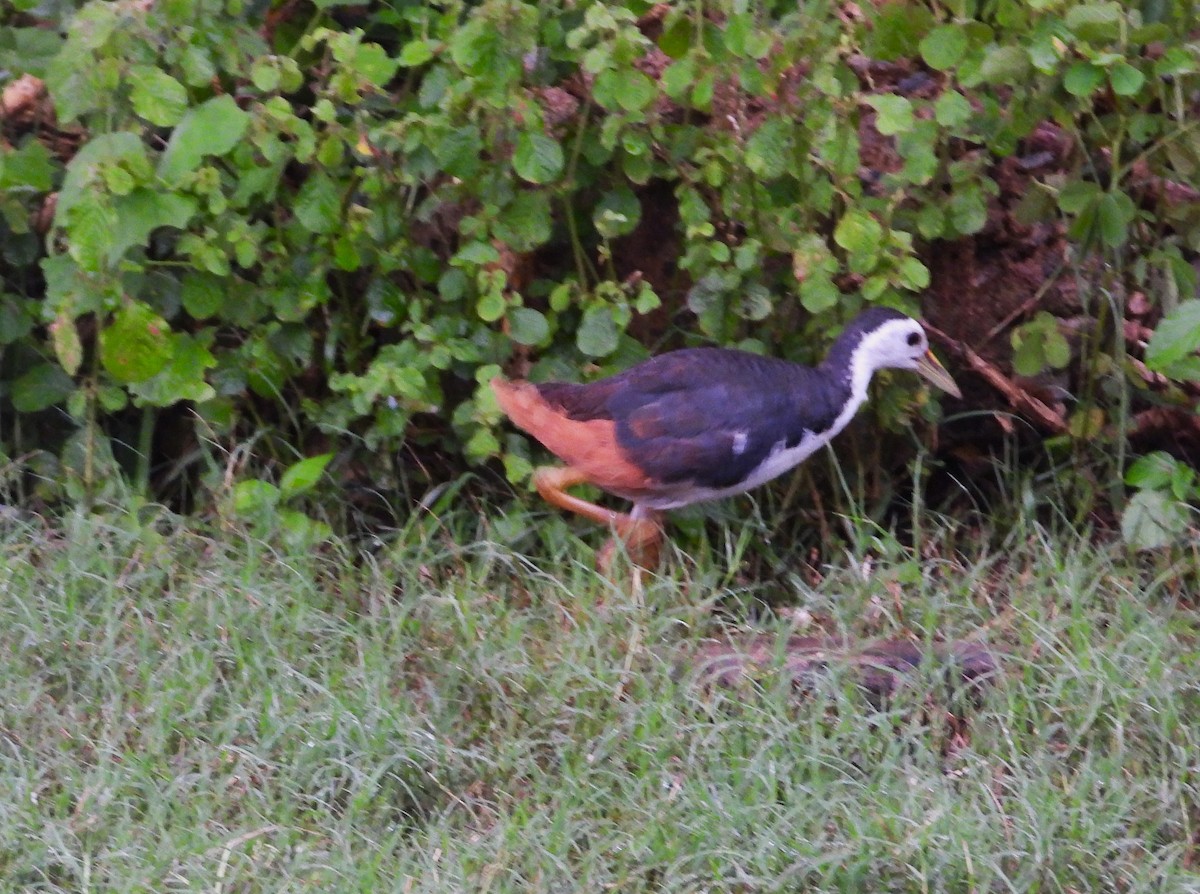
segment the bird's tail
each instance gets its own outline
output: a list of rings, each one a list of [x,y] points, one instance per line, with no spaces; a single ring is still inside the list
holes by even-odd
[[[572,420],[562,409],[547,401],[536,385],[523,381],[511,381],[498,377],[491,380],[491,386],[502,409],[517,426],[530,434],[568,465],[582,472],[586,478],[601,487],[621,494],[633,494],[645,488],[648,482],[645,473],[626,459],[616,443],[614,423],[610,420]]]
[[[550,427],[555,418],[555,414],[539,393],[536,386],[526,381],[511,381],[498,376],[491,380],[490,384],[500,406],[505,413],[518,427],[540,438],[540,432]]]

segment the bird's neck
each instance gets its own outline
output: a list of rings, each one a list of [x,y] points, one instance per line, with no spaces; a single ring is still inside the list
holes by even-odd
[[[852,341],[839,339],[833,346],[820,368],[821,372],[830,379],[835,386],[848,392],[849,398],[845,409],[841,415],[845,417],[844,421],[839,417],[844,425],[867,399],[869,384],[877,368],[871,361],[867,340],[860,337]]]

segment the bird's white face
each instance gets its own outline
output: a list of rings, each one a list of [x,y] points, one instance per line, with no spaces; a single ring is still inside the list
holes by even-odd
[[[864,337],[855,354],[863,357],[871,372],[883,368],[896,368],[916,371],[933,385],[957,397],[962,396],[956,384],[930,351],[927,334],[919,322],[911,319],[898,319],[887,321]]]
[[[877,369],[884,368],[917,369],[919,361],[929,349],[928,340],[924,329],[917,321],[909,319],[889,320],[864,338],[861,347]]]

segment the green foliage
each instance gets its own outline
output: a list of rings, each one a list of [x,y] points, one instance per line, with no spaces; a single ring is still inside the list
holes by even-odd
[[[1200,356],[1196,356],[1200,348],[1200,300],[1190,299],[1180,304],[1164,316],[1146,348],[1146,364],[1150,369],[1176,379],[1200,380]]]
[[[286,504],[294,504],[298,498],[312,491],[317,485],[333,457],[332,452],[301,460],[287,467],[283,472],[278,486],[266,481],[250,479],[238,482],[233,488],[231,496],[232,516],[253,534],[259,536],[278,531],[293,549],[309,547],[329,538],[332,532],[328,524],[307,515],[302,511]]]
[[[1189,503],[1200,501],[1200,486],[1195,469],[1160,450],[1137,459],[1126,472],[1125,482],[1138,490],[1125,507],[1121,521],[1122,534],[1126,542],[1135,549],[1154,549],[1168,546],[1178,542],[1190,531],[1192,519]]]
[[[1014,369],[1023,376],[1034,376],[1046,369],[1064,369],[1070,361],[1070,351],[1068,343],[1060,331],[1057,319],[1049,313],[1041,311],[1031,320],[1013,331],[1012,338]]]
[[[77,151],[55,148],[34,129],[11,130],[0,154],[0,337],[4,398],[23,414],[62,406],[90,445],[102,445],[128,427],[152,430],[155,410],[191,401],[209,439],[231,442],[269,430],[257,444],[276,462],[321,433],[336,432],[366,460],[409,444],[476,463],[500,457],[513,477],[528,468],[521,442],[495,436],[500,416],[485,383],[516,354],[531,355],[534,376],[598,375],[626,366],[654,345],[720,341],[812,361],[839,324],[872,302],[914,311],[931,275],[921,256],[930,243],[980,233],[999,190],[988,171],[1046,119],[1071,133],[1079,168],[1047,176],[1029,202],[1035,217],[1062,216],[1083,254],[1135,253],[1140,288],[1163,282],[1176,297],[1195,285],[1185,254],[1200,241],[1200,216],[1181,206],[1149,212],[1135,190],[1144,173],[1187,181],[1200,167],[1186,101],[1200,76],[1186,3],[1001,3],[948,15],[915,4],[864,4],[864,21],[848,24],[820,3],[673,5],[656,28],[639,19],[648,5],[587,2],[557,8],[518,0],[366,7],[324,1],[262,21],[260,8],[229,2],[121,4],[42,5],[0,22],[0,77],[43,76],[60,125],[82,135]],[[875,83],[847,63],[853,57],[921,60],[940,78],[936,96]],[[629,272],[664,237],[650,197],[678,212],[678,276],[650,283]],[[1014,336],[1022,371],[1067,364],[1063,338],[1039,316]],[[1170,376],[1195,378],[1195,362],[1169,316],[1148,360]],[[64,450],[73,433],[56,424],[4,430],[6,454]],[[894,149],[900,165],[865,176],[862,142],[869,126]],[[52,228],[42,244],[30,223],[50,192],[58,192]],[[913,405],[887,400],[889,419]]]

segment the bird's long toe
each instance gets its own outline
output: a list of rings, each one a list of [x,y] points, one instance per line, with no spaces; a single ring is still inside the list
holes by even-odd
[[[616,521],[614,536],[607,541],[597,555],[597,568],[605,577],[612,578],[617,555],[622,549],[633,567],[651,571],[658,566],[665,537],[659,517],[643,517],[623,516]]]

